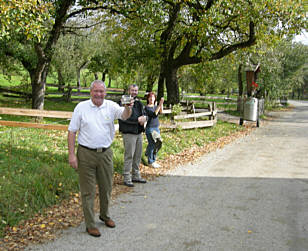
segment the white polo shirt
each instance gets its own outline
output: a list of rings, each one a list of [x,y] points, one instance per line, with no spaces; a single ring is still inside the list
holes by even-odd
[[[93,104],[92,99],[80,102],[75,108],[69,125],[68,130],[72,132],[75,132],[79,131],[78,138],[78,143],[84,146],[91,148],[99,148],[103,147],[106,148],[110,146],[113,140],[115,134],[114,119],[120,119],[122,114],[124,110],[124,107],[120,107],[117,103],[109,100],[104,100],[102,105],[99,107]]]

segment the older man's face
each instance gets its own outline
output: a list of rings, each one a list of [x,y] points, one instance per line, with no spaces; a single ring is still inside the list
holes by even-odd
[[[129,89],[129,93],[132,97],[136,97],[138,94],[138,86],[131,86]]]
[[[103,105],[102,104],[104,99],[106,95],[106,90],[104,85],[97,83],[96,82],[93,86],[93,87],[90,92],[92,102],[97,106]]]

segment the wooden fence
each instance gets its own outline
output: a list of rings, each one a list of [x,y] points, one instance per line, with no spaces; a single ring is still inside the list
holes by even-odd
[[[195,109],[194,104],[194,102],[185,102],[184,110],[181,114],[172,116],[171,121],[173,122],[172,123],[168,125],[164,124],[161,125],[162,128],[174,128],[189,129],[196,128],[211,127],[215,125],[217,121],[217,113],[216,104],[215,102],[209,103],[207,109]],[[172,113],[171,109],[164,111],[164,113]],[[192,119],[194,121],[178,121],[181,120],[190,120]],[[197,118],[202,118],[202,120],[197,120]]]
[[[186,112],[179,115],[173,116],[171,118],[171,123],[167,124],[162,124],[160,128],[166,128],[173,129],[178,128],[187,129],[213,126],[217,122],[216,116],[217,112],[215,103],[209,105],[208,110],[201,112],[196,112],[194,108],[190,114]],[[0,107],[0,114],[20,116],[28,116],[36,118],[38,117],[57,118],[61,118],[65,119],[70,120],[72,116],[72,112],[42,110],[30,109],[14,108]],[[8,121],[4,120],[0,120],[0,125],[5,126],[20,127],[33,128],[50,129],[59,130],[63,130],[67,131],[69,125],[51,124],[46,124],[31,122]],[[172,112],[171,109],[164,110],[164,114],[169,114]],[[209,119],[205,120],[197,121],[197,118],[201,118],[206,117]],[[190,121],[178,122],[183,119],[187,120],[192,119],[194,121]],[[116,132],[118,129],[118,124],[115,124]]]
[[[0,107],[0,114],[14,115],[21,116],[42,117],[55,118],[59,118],[70,119],[72,115],[72,112],[52,111],[42,110],[30,109],[12,108]],[[18,127],[37,128],[48,129],[63,130],[67,130],[68,126],[67,125],[53,124],[45,124],[28,122],[10,121],[0,120],[0,125],[7,126]]]

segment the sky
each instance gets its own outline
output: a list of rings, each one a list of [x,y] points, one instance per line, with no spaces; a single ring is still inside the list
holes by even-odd
[[[308,32],[306,31],[302,31],[304,32],[300,35],[296,36],[294,40],[297,42],[300,42],[306,45],[308,45]]]

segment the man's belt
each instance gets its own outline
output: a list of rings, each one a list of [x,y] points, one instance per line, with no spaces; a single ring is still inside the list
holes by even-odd
[[[110,147],[106,148],[90,148],[86,146],[80,145],[80,144],[78,145],[89,150],[97,152],[103,152],[105,151]]]

